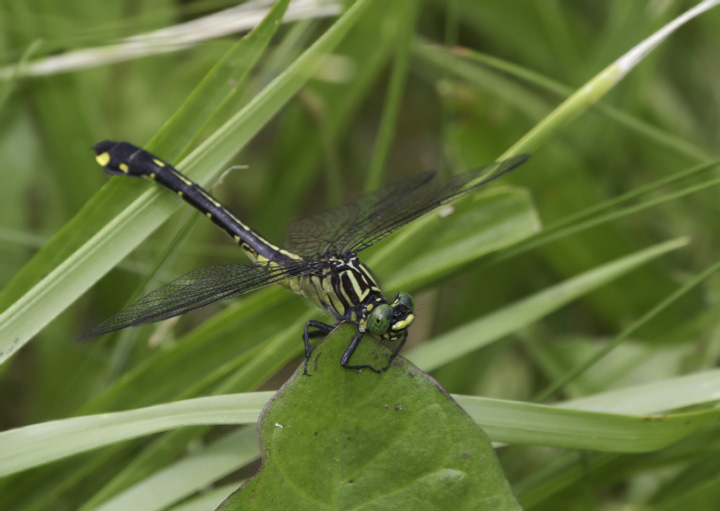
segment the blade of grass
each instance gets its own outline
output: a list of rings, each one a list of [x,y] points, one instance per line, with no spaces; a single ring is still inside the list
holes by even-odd
[[[21,77],[30,76],[47,76],[106,65],[168,52],[180,51],[203,41],[249,30],[268,13],[263,5],[259,9],[251,1],[213,14],[181,24],[144,34],[138,34],[127,38],[116,44],[97,48],[83,49],[49,57],[29,63],[22,71]],[[338,1],[321,3],[296,1],[291,4],[286,21],[337,15],[341,9]],[[0,81],[12,78],[15,67],[0,68]]]
[[[720,268],[720,260],[712,265],[661,301],[644,315],[626,328],[611,341],[585,362],[576,367],[537,395],[534,401],[542,401],[576,378],[589,368],[600,360],[608,353],[642,327],[649,322],[674,303],[692,290],[712,277]]]
[[[712,409],[695,412],[644,416],[607,414],[595,412],[568,410],[566,414],[555,413],[561,409],[539,405],[535,409],[532,404],[488,399],[466,396],[455,396],[459,403],[493,440],[513,444],[528,444],[577,449],[584,449],[611,452],[647,452],[666,448],[716,420],[720,414],[720,410]]]
[[[206,397],[120,412],[52,421],[7,431],[0,433],[0,446],[4,455],[0,462],[0,474],[5,475],[24,470],[102,446],[170,429],[193,425],[224,424],[253,424],[274,392],[251,393]],[[720,410],[710,409],[696,412],[646,416],[624,415],[574,410],[541,405],[468,396],[454,396],[459,403],[491,437],[493,441],[546,445],[620,452],[644,452],[661,449],[717,419]],[[699,389],[696,382],[687,382],[694,386],[693,398],[700,399],[699,392],[707,403],[717,397],[710,387],[717,379],[718,371],[703,375],[705,384]],[[637,400],[632,388],[625,391],[625,399]],[[663,384],[686,386],[680,378]],[[641,395],[648,395],[646,386],[638,388]],[[654,394],[664,388],[656,385]],[[247,449],[256,452],[256,444]]]
[[[0,463],[0,475],[5,475],[56,460],[74,453],[153,433],[183,426],[213,424],[252,424],[256,422],[262,408],[274,392],[259,392],[255,393],[218,396],[184,401],[121,412],[53,421],[15,429],[0,433],[3,457]]]
[[[203,129],[240,88],[251,69],[253,69],[277,30],[288,8],[289,0],[278,0],[263,19],[251,32],[232,47],[202,80],[182,105],[164,125],[148,144],[147,148],[151,151],[159,150],[168,161],[174,161],[187,152],[189,147]]]
[[[582,113],[590,106],[594,104],[608,92],[618,83],[653,50],[676,30],[695,17],[720,4],[720,0],[704,0],[678,17],[644,40],[607,67],[581,87],[504,153],[500,158],[505,158],[525,152],[531,152],[539,148],[543,142]]]
[[[686,187],[674,192],[651,198],[639,204],[616,210],[600,216],[594,216],[600,212],[636,196],[639,190],[609,200],[565,218],[561,221],[548,227],[536,236],[520,243],[497,255],[493,260],[494,262],[501,261],[539,247],[551,242],[589,229],[593,227],[643,211],[708,189],[720,184],[720,178],[710,178],[704,182]],[[716,166],[718,162],[713,162],[698,166],[670,177],[663,184],[687,175]],[[657,182],[642,188],[642,193],[646,193],[660,186]],[[587,217],[587,221],[577,221]]]
[[[459,64],[459,59],[475,62],[517,78],[544,90],[550,92],[563,99],[570,97],[573,93],[573,89],[544,75],[490,55],[465,47],[445,48],[422,42],[416,42],[413,52],[422,59],[427,60],[449,72],[456,74],[476,83],[482,83],[484,76],[473,69]],[[699,161],[711,159],[713,156],[699,146],[680,137],[608,105],[599,102],[591,105],[592,109],[631,131],[663,147],[671,149],[678,154]]]
[[[95,511],[123,511],[141,508],[145,511],[161,511],[187,497],[205,489],[212,484],[256,459],[259,455],[256,427],[246,427],[227,435],[178,461],[98,506]],[[229,490],[226,495],[233,491]]]
[[[404,22],[398,35],[397,46],[385,102],[372,156],[364,189],[367,193],[380,187],[382,180],[382,174],[395,133],[407,77],[410,48],[414,36],[416,20],[419,10],[419,2],[415,0],[406,0]]]
[[[660,256],[684,246],[689,242],[686,238],[679,238],[650,247],[593,269],[569,280],[505,307],[498,311],[462,326],[441,336],[432,342],[422,345],[408,353],[408,358],[424,370],[429,371],[503,337],[542,317],[581,296]]]
[[[652,414],[675,409],[720,401],[720,370],[716,369],[635,386],[601,393],[582,398],[566,401],[552,405],[557,407],[580,410],[620,414]]]

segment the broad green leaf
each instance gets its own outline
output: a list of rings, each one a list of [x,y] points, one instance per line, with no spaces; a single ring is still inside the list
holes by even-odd
[[[352,325],[344,325],[332,332],[309,359],[309,377],[299,368],[265,408],[259,428],[264,462],[259,472],[219,508],[224,511],[258,509],[330,510],[365,509],[423,510],[448,509],[494,510],[519,509],[488,439],[436,382],[406,361],[399,358],[385,373],[378,374],[367,369],[360,371],[342,369],[338,363],[356,330]],[[351,360],[353,364],[384,365],[390,351],[365,338]]]

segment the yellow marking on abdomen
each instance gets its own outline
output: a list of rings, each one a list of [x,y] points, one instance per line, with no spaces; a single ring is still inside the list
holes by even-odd
[[[199,188],[196,190],[201,193],[205,198],[215,206],[219,208],[223,206],[222,205],[205,191]]]
[[[302,260],[302,257],[297,254],[291,252],[284,249],[278,249],[279,252],[284,255],[292,259],[297,260]]]
[[[192,186],[194,183],[190,180],[171,167],[167,169],[170,170],[175,177],[176,177],[189,186]]]
[[[252,259],[254,260],[258,260],[258,255],[256,251],[250,246],[247,243],[238,241],[240,244],[241,249]],[[237,236],[234,237],[239,240],[241,239]]]
[[[251,229],[247,226],[236,217],[233,213],[228,210],[226,210],[227,215],[237,224],[243,229],[247,231]]]

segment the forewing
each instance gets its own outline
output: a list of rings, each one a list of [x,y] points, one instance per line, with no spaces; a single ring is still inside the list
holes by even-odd
[[[353,239],[363,235],[363,229],[372,228],[369,221],[373,214],[387,208],[397,199],[407,196],[425,185],[433,179],[435,172],[427,171],[415,175],[392,185],[362,196],[354,201],[293,223],[288,230],[284,246],[289,250],[307,258],[325,254],[342,254]]]
[[[276,282],[312,271],[314,265],[301,261],[293,261],[280,264],[243,264],[205,267],[194,270],[152,292],[83,334],[79,339],[84,339],[97,336],[131,326],[146,324],[183,314],[206,306],[215,302],[233,297],[265,286]]]
[[[530,155],[521,155],[465,172],[444,181],[432,181],[403,196],[389,197],[382,206],[352,227],[352,234],[343,250],[358,252],[373,245],[400,228],[427,213],[461,196],[470,192],[511,171],[526,161]]]
[[[521,155],[456,175],[447,181],[433,181],[434,172],[424,172],[388,187],[361,197],[354,202],[297,222],[291,226],[286,241],[286,247],[306,257],[327,253],[340,254],[350,251],[357,252],[369,247],[409,223],[432,210],[480,187],[518,167],[528,159],[529,155]]]

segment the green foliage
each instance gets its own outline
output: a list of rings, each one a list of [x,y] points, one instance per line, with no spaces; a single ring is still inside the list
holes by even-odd
[[[503,155],[532,151],[531,161],[499,182],[454,204],[454,210],[423,218],[362,254],[390,296],[401,289],[415,294],[417,316],[404,355],[443,384],[494,441],[508,443],[496,452],[510,488],[525,509],[715,509],[719,499],[716,408],[718,378],[716,209],[718,105],[713,63],[718,62],[720,19],[714,9],[667,37],[653,52],[616,66],[613,61],[687,9],[686,3],[606,2],[591,6],[571,2],[355,1],[336,16],[277,23],[285,7],[282,1],[249,39],[208,34],[222,23],[202,29],[202,43],[175,46],[148,39],[134,42],[131,56],[122,56],[118,40],[210,14],[221,4],[150,2],[123,4],[73,0],[66,2],[5,2],[0,9],[0,150],[3,184],[0,190],[0,310],[0,430],[0,508],[16,510],[213,509],[258,467],[249,464],[259,456],[252,425],[227,434],[215,424],[253,424],[269,394],[256,389],[277,389],[302,359],[302,325],[323,315],[283,289],[264,289],[209,312],[161,325],[133,329],[93,342],[75,343],[74,338],[139,295],[194,267],[244,260],[238,249],[167,193],[140,182],[105,179],[88,147],[103,139],[128,140],[151,149],[203,184],[218,182],[215,193],[253,227],[279,244],[290,221],[353,198],[362,188],[385,184],[432,166],[447,174],[485,164]],[[390,374],[344,371],[328,363],[347,344],[347,327],[320,348],[334,383],[321,384],[322,375],[293,380],[311,395],[301,397],[307,421],[321,409],[357,429],[367,420],[379,443],[401,437],[409,456],[422,456],[428,442],[416,423],[394,426],[370,415],[353,418],[337,385],[371,387],[394,402],[430,399]],[[329,444],[296,445],[283,464],[309,464],[292,475],[317,481]],[[415,463],[401,457],[367,468],[370,479],[388,482],[382,471],[395,470],[398,481],[410,480]],[[469,426],[468,442],[485,442],[465,417],[443,416],[448,432]],[[263,450],[282,444],[268,438],[289,433],[271,423],[262,425]],[[76,50],[80,67],[63,67],[61,59]],[[216,179],[233,162],[251,167]],[[322,434],[341,434],[330,424]],[[411,498],[424,498],[424,485]]]

